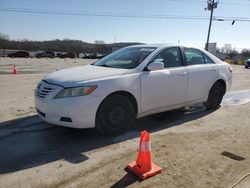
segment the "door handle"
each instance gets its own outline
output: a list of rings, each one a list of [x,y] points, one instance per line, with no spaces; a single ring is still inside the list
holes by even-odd
[[[185,71],[181,71],[183,72],[177,74],[180,76],[186,76],[187,74],[187,72]]]
[[[209,70],[213,71],[216,71],[216,67],[213,67]]]

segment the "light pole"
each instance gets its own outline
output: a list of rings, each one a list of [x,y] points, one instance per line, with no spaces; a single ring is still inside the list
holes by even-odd
[[[208,47],[210,35],[211,28],[213,17],[213,11],[216,7],[217,9],[217,5],[218,3],[214,1],[216,0],[208,0],[207,3],[207,8],[204,10],[208,10],[211,11],[210,18],[209,26],[208,31],[207,40],[205,48],[205,50],[208,50]]]

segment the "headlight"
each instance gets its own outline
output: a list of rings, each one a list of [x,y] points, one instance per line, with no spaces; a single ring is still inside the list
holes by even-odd
[[[88,86],[80,87],[70,88],[66,88],[60,91],[54,98],[56,99],[61,98],[72,97],[83,96],[91,94],[97,87],[96,85],[92,86]]]

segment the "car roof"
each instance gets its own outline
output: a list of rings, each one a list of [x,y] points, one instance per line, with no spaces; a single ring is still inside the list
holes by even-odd
[[[177,46],[179,45],[167,44],[139,44],[141,45],[137,45],[127,46],[130,47],[146,47],[159,48],[166,47]]]
[[[158,48],[175,47],[181,47],[190,48],[197,49],[203,51],[205,51],[201,48],[199,48],[190,46],[186,46],[171,44],[163,44],[159,43],[161,44],[144,44],[138,45],[126,46],[129,47],[143,47],[141,48],[145,47]]]
[[[28,53],[28,51],[22,50],[19,50],[17,51],[16,52]]]
[[[142,47],[160,48],[160,49],[168,47],[178,47],[191,48],[199,50],[203,52],[207,53],[207,51],[203,49],[198,47],[186,46],[179,45],[169,44],[140,44],[142,45],[138,45],[126,46],[129,47],[140,47],[144,48]]]

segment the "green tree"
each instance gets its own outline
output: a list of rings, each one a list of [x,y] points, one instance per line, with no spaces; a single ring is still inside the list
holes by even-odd
[[[242,49],[241,54],[243,58],[250,58],[250,50],[248,49]]]

